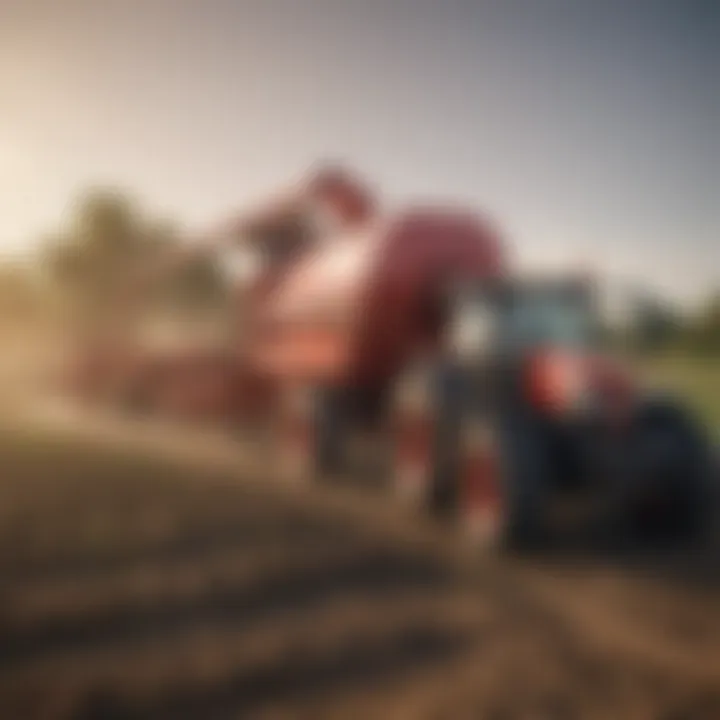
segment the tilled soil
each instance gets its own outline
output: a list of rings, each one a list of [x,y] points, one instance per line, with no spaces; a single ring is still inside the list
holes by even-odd
[[[610,719],[655,720],[720,719],[720,545],[715,538],[692,550],[644,550],[619,558],[602,557],[579,548],[562,556],[495,560],[472,555],[450,531],[406,515],[379,494],[334,487],[290,488],[263,477],[263,466],[251,468],[223,452],[188,435],[174,446],[142,430],[132,442],[120,442],[117,432],[90,443],[88,433],[19,430],[13,426],[0,440],[0,719],[5,720],[67,720],[253,718],[402,718],[518,720]]]

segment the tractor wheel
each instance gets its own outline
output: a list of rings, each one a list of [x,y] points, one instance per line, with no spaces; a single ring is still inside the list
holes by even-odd
[[[645,403],[638,411],[631,433],[629,453],[632,475],[630,479],[632,516],[642,529],[649,529],[673,536],[685,536],[698,534],[704,529],[712,503],[711,483],[712,459],[710,444],[701,429],[686,410],[674,402],[657,400]]]
[[[545,509],[548,490],[548,469],[542,436],[530,421],[517,418],[474,417],[470,413],[462,422],[455,474],[456,483],[455,510],[459,520],[473,542],[482,548],[503,551],[529,551],[539,548],[546,536]]]

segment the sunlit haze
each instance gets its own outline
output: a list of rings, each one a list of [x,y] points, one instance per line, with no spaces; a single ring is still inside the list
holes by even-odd
[[[713,2],[650,0],[360,0],[0,0],[0,248],[7,253],[27,252],[42,233],[57,226],[74,194],[93,183],[128,188],[150,209],[198,229],[282,186],[319,158],[341,159],[359,170],[391,202],[406,202],[418,196],[466,202],[489,212],[504,229],[518,257],[529,263],[598,263],[605,271],[642,277],[680,297],[693,297],[720,280],[720,131],[720,10]]]

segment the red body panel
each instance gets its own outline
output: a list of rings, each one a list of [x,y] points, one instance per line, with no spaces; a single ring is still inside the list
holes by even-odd
[[[261,339],[251,353],[254,361],[276,375],[301,379],[321,379],[367,383],[380,382],[396,372],[412,351],[434,338],[428,313],[449,281],[466,277],[496,277],[505,270],[499,242],[489,225],[475,215],[447,210],[418,210],[406,212],[391,220],[374,222],[314,252],[289,273],[277,287],[263,314]]]

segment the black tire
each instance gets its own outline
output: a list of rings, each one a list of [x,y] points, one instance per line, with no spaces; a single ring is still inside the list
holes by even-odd
[[[647,400],[639,409],[633,424],[630,450],[635,476],[631,478],[633,514],[637,524],[645,526],[647,518],[642,512],[653,500],[661,511],[652,517],[651,529],[673,536],[698,535],[705,530],[713,504],[712,481],[712,455],[711,444],[698,423],[681,404],[670,399]]]
[[[314,467],[316,475],[323,479],[334,478],[346,471],[347,459],[347,417],[344,393],[340,388],[319,387],[313,390],[313,416],[315,445],[314,450]]]
[[[550,489],[550,469],[546,443],[540,424],[532,419],[517,415],[498,419],[498,432],[503,468],[501,475],[506,509],[503,529],[499,541],[501,547],[510,551],[530,551],[540,549],[548,537],[546,506]]]

